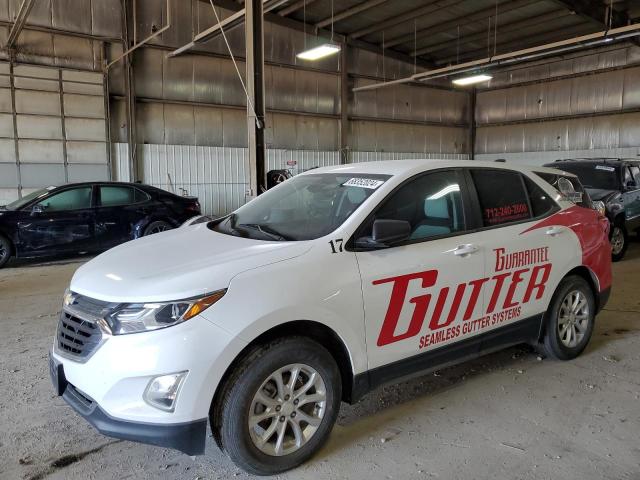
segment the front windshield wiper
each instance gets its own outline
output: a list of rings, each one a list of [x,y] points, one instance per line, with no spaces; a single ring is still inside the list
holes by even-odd
[[[292,240],[288,237],[287,237],[271,227],[267,225],[254,223],[250,223],[246,224],[240,224],[236,226],[243,228],[249,228],[257,230],[266,235],[277,240],[286,241]]]

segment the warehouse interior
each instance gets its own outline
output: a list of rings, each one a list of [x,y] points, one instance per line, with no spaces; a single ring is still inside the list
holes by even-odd
[[[223,0],[0,0],[0,205],[9,204],[45,187],[80,182],[140,182],[183,196],[197,196],[204,215],[226,216],[263,192],[267,171],[285,170],[294,175],[316,168],[388,160],[421,159],[472,160],[539,166],[562,159],[640,157],[640,2],[627,0]],[[614,265],[613,299],[600,316],[587,357],[558,366],[527,347],[518,347],[369,394],[360,402],[342,409],[331,441],[312,462],[278,478],[637,478],[640,474],[640,366],[640,304],[635,293],[640,284],[640,243],[632,233],[626,259]],[[0,273],[0,325],[7,326],[0,344],[1,411],[0,478],[227,478],[246,475],[221,454],[210,437],[206,456],[193,459],[179,453],[102,437],[76,419],[51,392],[45,356],[60,312],[60,298],[74,271],[87,260],[86,256],[40,261],[17,260]],[[300,58],[299,53],[324,45],[335,46],[337,53],[313,61]],[[454,80],[480,74],[489,76],[484,82],[460,86]]]
[[[491,81],[474,88],[453,87],[448,77],[359,92],[353,89],[434,69],[608,30],[606,1],[496,1],[336,2],[331,23],[331,1],[293,2],[268,6],[264,26],[265,141],[267,169],[290,168],[296,171],[313,167],[364,161],[407,158],[504,159],[534,163],[613,152],[622,156],[636,156],[638,146],[638,36],[610,43],[608,38],[583,42],[594,47],[567,48],[562,53],[499,68]],[[120,1],[37,1],[33,5],[12,45],[2,53],[2,144],[0,198],[4,204],[39,187],[66,181],[105,180],[138,180],[178,192],[185,190],[201,199],[205,213],[223,215],[243,204],[250,186],[246,117],[246,97],[222,35],[196,44],[183,54],[170,58],[169,53],[191,42],[197,34],[217,23],[211,5],[207,1],[169,2],[162,0],[131,1],[123,8]],[[333,32],[334,41],[346,43],[341,53],[317,62],[297,59],[300,50],[330,41]],[[615,1],[610,10],[611,28],[627,25],[639,14],[637,4]],[[244,76],[245,36],[241,25],[228,29],[228,43]],[[9,0],[0,7],[3,40],[8,36],[22,3]],[[243,8],[238,2],[215,2],[221,20]],[[122,52],[152,36],[123,59]]]

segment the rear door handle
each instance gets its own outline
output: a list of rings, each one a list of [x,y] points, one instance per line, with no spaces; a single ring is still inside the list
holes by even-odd
[[[471,244],[463,244],[465,245],[460,245],[454,249],[452,250],[453,254],[457,256],[464,257],[468,256],[478,251],[479,250],[478,246]]]
[[[545,233],[553,237],[558,235],[562,233],[564,231],[562,227],[556,226],[552,226],[547,229]]]

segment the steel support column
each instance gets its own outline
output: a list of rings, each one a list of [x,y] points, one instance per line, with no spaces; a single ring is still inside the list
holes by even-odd
[[[469,102],[469,148],[469,159],[473,160],[475,159],[476,135],[476,113],[475,115],[477,96],[477,89],[473,88],[470,93]]]
[[[350,90],[348,68],[348,46],[347,42],[343,42],[340,54],[340,76],[341,80],[340,103],[340,145],[341,163],[347,163],[349,152],[349,100]]]
[[[249,152],[251,197],[256,196],[263,192],[266,184],[265,165],[265,142],[264,138],[265,124],[265,98],[264,93],[265,89],[264,72],[264,33],[263,4],[262,0],[247,0],[245,4],[246,12],[245,33],[246,41],[246,85],[248,94],[247,105],[248,147]]]
[[[130,181],[135,182],[140,178],[137,157],[136,107],[135,84],[133,66],[133,59],[134,53],[123,57],[123,68],[126,103],[127,135],[129,170]],[[123,52],[127,51],[135,43],[135,39],[130,38],[130,32],[132,28],[130,22],[133,18],[132,2],[129,0],[123,0]]]

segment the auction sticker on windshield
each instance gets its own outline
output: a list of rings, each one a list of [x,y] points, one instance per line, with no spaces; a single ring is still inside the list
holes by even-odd
[[[615,169],[614,167],[604,166],[599,165],[594,168],[598,170],[603,170],[612,172],[616,170]]]
[[[380,180],[365,178],[352,178],[343,184],[343,186],[351,186],[364,188],[371,189],[376,189],[385,182]]]

